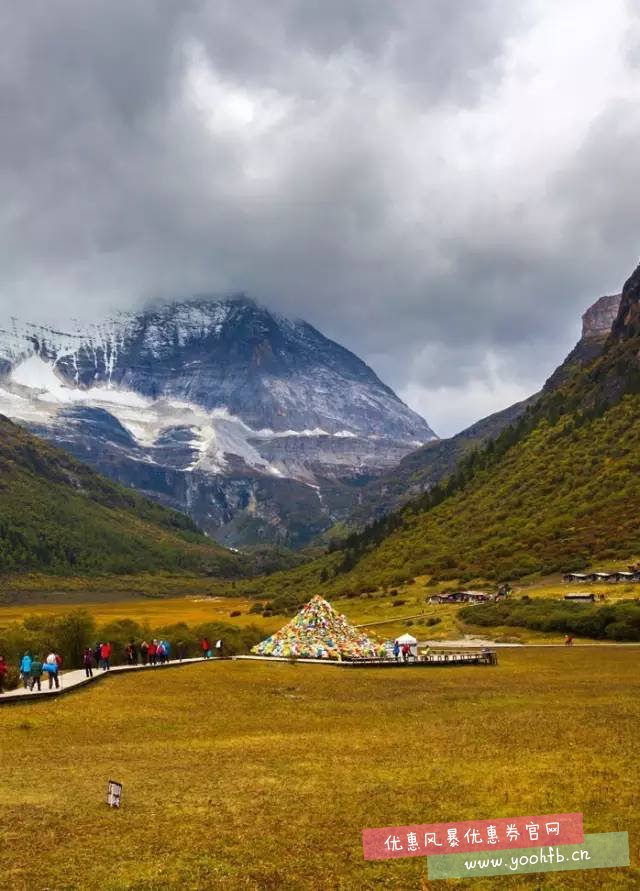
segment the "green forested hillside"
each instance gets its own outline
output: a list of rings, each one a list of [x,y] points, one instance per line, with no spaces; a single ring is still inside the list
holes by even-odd
[[[603,415],[586,421],[567,414],[552,422],[543,418],[528,435],[508,449],[496,462],[479,457],[468,481],[431,509],[421,511],[415,506],[401,517],[398,527],[370,549],[366,535],[354,543],[352,564],[345,576],[352,583],[394,583],[425,572],[443,578],[513,579],[535,572],[547,573],[585,567],[601,560],[624,560],[640,554],[640,525],[637,506],[640,502],[640,396],[627,396]]]
[[[447,477],[466,456],[498,438],[502,431],[517,424],[521,418],[577,377],[587,368],[591,367],[604,350],[609,332],[591,317],[591,323],[585,328],[578,343],[547,380],[542,390],[526,399],[477,422],[449,439],[431,442],[406,456],[397,466],[371,481],[351,495],[353,503],[349,515],[341,526],[325,536],[327,540],[335,539],[341,528],[361,529],[369,523],[403,507],[407,503]],[[583,316],[583,323],[602,301],[598,300]]]
[[[625,284],[618,318],[601,354],[590,364],[569,369],[554,389],[545,393],[518,421],[481,450],[463,459],[451,478],[408,505],[406,509],[347,539],[337,575],[352,585],[394,583],[423,573],[442,578],[517,578],[532,573],[576,569],[601,561],[630,559],[640,555],[640,527],[637,512],[640,494],[640,358],[640,266]]]
[[[187,517],[162,507],[101,477],[87,467],[0,416],[0,574],[38,570],[58,573],[119,573],[166,571],[207,573],[214,575],[238,575],[244,566],[241,559],[208,540]]]

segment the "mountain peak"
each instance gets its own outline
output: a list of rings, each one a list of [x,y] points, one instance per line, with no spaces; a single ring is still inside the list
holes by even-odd
[[[136,313],[125,313],[65,332],[49,327],[14,321],[0,331],[0,410],[116,479],[186,511],[210,534],[235,523],[226,540],[234,544],[268,540],[300,544],[329,526],[347,498],[347,489],[392,465],[415,448],[435,438],[426,421],[404,404],[361,359],[304,321],[294,321],[274,313],[242,294],[223,298],[206,296],[153,306]]]
[[[427,423],[395,395],[362,360],[305,322],[288,320],[241,294],[223,298],[200,297],[155,306],[138,313],[127,313],[68,332],[13,321],[9,329],[0,332],[0,376],[35,355],[51,365],[66,384],[85,390],[102,387],[126,389],[152,400],[163,398],[192,403],[202,409],[224,411],[240,419],[252,430],[270,429],[277,432],[319,430],[334,434],[340,431],[392,439],[412,446],[435,438]]]

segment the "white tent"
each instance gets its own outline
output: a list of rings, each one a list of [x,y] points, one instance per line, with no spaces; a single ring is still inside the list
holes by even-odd
[[[401,648],[404,644],[408,644],[411,650],[412,655],[417,659],[418,651],[418,640],[407,632],[396,639]]]

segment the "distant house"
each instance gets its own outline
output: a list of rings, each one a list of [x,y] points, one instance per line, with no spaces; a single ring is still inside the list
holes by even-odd
[[[564,600],[568,601],[579,602],[595,602],[596,598],[595,594],[591,593],[583,592],[577,593],[569,593],[564,596]]]
[[[592,582],[607,582],[616,581],[616,573],[608,572],[596,572],[590,573],[587,577],[587,581]]]
[[[489,600],[489,596],[486,592],[470,591],[465,592],[466,593],[468,602],[472,603],[476,603],[485,602]]]
[[[433,596],[430,600],[431,603],[447,604],[464,602],[464,598],[460,597],[457,592],[453,593],[444,593]]]
[[[462,590],[453,592],[438,594],[430,598],[430,603],[479,603],[488,601],[491,597],[483,592]]]
[[[599,583],[640,582],[640,570],[628,571],[594,572],[590,573],[566,573],[563,577],[565,583]]]

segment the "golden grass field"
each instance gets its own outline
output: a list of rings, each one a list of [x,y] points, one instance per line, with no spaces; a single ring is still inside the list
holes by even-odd
[[[240,626],[255,625],[266,628],[274,628],[282,623],[282,619],[264,618],[259,614],[248,614],[253,602],[243,598],[213,598],[195,595],[161,599],[137,598],[125,600],[89,602],[71,604],[45,602],[29,606],[13,604],[0,606],[0,626],[24,619],[25,615],[32,614],[57,616],[78,608],[87,609],[92,615],[98,625],[105,624],[121,619],[132,619],[142,624],[147,623],[152,626],[182,622],[193,625],[204,622],[214,622],[218,621]],[[230,613],[240,611],[242,615],[231,618]]]
[[[638,731],[640,724],[640,648],[501,651],[499,666],[388,670],[239,662],[207,663],[160,672],[117,676],[56,701],[33,702],[0,708],[2,841],[0,845],[0,886],[8,891],[200,889],[314,889],[511,888],[639,888],[640,838]],[[633,868],[429,883],[423,858],[374,863],[362,860],[361,829],[367,827],[559,812],[583,811],[585,832],[629,831]],[[103,801],[108,778],[124,782],[123,808],[112,812]]]
[[[33,613],[51,616],[63,614],[74,608],[87,608],[99,625],[126,618],[154,626],[183,622],[192,625],[209,621],[218,621],[241,627],[252,625],[263,628],[266,634],[272,633],[289,619],[284,616],[263,617],[258,613],[248,614],[254,600],[236,596],[209,596],[202,580],[178,580],[173,588],[168,578],[158,586],[158,596],[123,594],[106,587],[89,590],[79,586],[72,596],[45,592],[30,595],[28,602],[0,603],[0,628]],[[353,623],[367,625],[380,639],[392,638],[408,630],[419,639],[454,640],[469,634],[505,641],[527,643],[562,643],[563,635],[513,627],[475,628],[458,620],[459,605],[430,605],[425,601],[438,590],[452,587],[452,583],[431,585],[426,575],[394,589],[394,593],[380,591],[352,599],[329,597],[331,603]],[[567,590],[581,590],[564,584],[558,577],[516,587],[516,595],[527,594],[532,597],[563,597]],[[640,585],[601,585],[585,585],[585,590],[605,594],[609,602],[640,596]],[[576,642],[599,645],[598,641],[576,639]],[[405,600],[404,606],[394,607],[393,602],[398,599]],[[427,625],[429,619],[441,620],[435,625]],[[241,611],[241,616],[229,616],[234,611]]]

